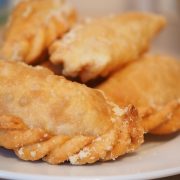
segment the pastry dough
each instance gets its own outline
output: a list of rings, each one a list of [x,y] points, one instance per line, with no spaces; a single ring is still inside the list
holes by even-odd
[[[150,42],[155,35],[164,27],[166,23],[164,18],[160,16],[152,14],[134,13],[128,13],[126,14],[106,17],[104,18],[89,20],[84,22],[77,25],[68,33],[61,39],[54,42],[52,46],[50,47],[51,61],[56,64],[63,64],[64,66],[63,74],[66,76],[80,76],[84,82],[97,77],[98,76],[105,76],[116,69],[128,62],[132,61],[138,58],[143,53],[148,49]]]
[[[124,106],[130,103],[134,104],[138,109],[143,120],[142,123],[146,131],[156,134],[166,134],[178,131],[180,130],[180,82],[180,61],[174,59],[174,58],[163,56],[149,56],[144,57],[140,60],[131,64],[120,70],[114,74],[105,82],[97,87],[102,90],[115,102],[120,106]]]
[[[45,68],[39,66],[33,67],[27,65],[21,62],[5,61],[0,60],[0,146],[14,150],[19,158],[32,161],[37,160],[42,158],[46,161],[52,164],[59,164],[68,160],[73,164],[80,164],[93,163],[99,160],[107,160],[114,159],[123,154],[135,150],[143,141],[143,129],[140,124],[140,118],[138,118],[137,111],[133,106],[129,106],[122,110],[116,105],[108,100],[101,91],[89,88],[82,84],[74,83],[54,74]]]
[[[56,65],[49,61],[49,60],[45,60],[47,61],[44,61],[41,63],[39,65],[44,67],[50,70],[55,74],[58,75],[62,75],[62,66],[60,65]]]
[[[1,51],[0,55],[3,59],[24,61],[30,64],[36,62],[39,57],[56,38],[62,36],[74,23],[76,19],[76,14],[74,8],[65,1],[63,0],[27,0],[25,1],[21,1],[15,8],[11,16],[7,26],[4,43]]]

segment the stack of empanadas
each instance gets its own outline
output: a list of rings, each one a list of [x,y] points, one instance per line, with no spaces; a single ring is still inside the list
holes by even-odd
[[[64,0],[27,0],[19,3],[12,12],[11,19],[8,23],[0,54],[1,59],[0,64],[0,146],[13,150],[20,159],[33,161],[42,159],[51,164],[59,164],[69,160],[72,164],[85,164],[99,161],[113,160],[126,153],[133,152],[143,143],[144,132],[158,134],[169,134],[180,130],[180,78],[180,61],[165,56],[143,55],[148,49],[153,38],[166,25],[166,20],[161,16],[148,13],[127,13],[94,19],[79,20],[76,10]],[[83,84],[93,80],[96,85],[94,89]],[[103,82],[99,83],[98,78],[103,77]],[[68,80],[61,76],[72,79]]]

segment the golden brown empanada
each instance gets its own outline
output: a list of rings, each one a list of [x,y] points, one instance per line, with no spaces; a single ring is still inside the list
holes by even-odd
[[[180,130],[180,115],[179,117],[180,109],[180,61],[174,59],[174,58],[163,56],[153,56],[149,55],[142,58],[138,61],[134,62],[115,73],[105,82],[97,87],[102,90],[116,103],[121,106],[124,106],[130,103],[134,104],[138,109],[143,120],[142,123],[146,131],[156,134],[166,134],[178,131]]]
[[[80,164],[93,163],[99,160],[109,160],[114,159],[123,154],[135,150],[143,141],[143,129],[140,124],[136,109],[132,106],[121,109],[116,105],[108,100],[101,91],[92,89],[78,83],[74,83],[54,74],[45,68],[39,66],[33,67],[27,65],[21,62],[5,61],[0,60],[0,146],[14,150],[20,159],[34,161],[42,158],[46,161],[52,164],[59,164],[68,160],[73,164]]]
[[[152,14],[134,13],[128,13],[121,15],[111,16],[103,18],[90,20],[80,24],[76,25],[70,32],[65,35],[62,39],[58,40],[50,47],[51,61],[56,64],[63,64],[64,66],[63,75],[74,77],[79,76],[84,82],[97,77],[98,76],[105,76],[116,69],[128,62],[137,59],[143,53],[148,49],[150,42],[155,35],[164,27],[166,23],[164,18],[160,16]]]
[[[65,1],[63,0],[28,0],[24,1],[21,1],[15,8],[12,14],[8,23],[8,26],[6,30],[4,43],[1,51],[0,56],[8,60],[15,60],[24,61],[29,64],[36,62],[38,58],[56,38],[62,36],[74,23],[76,18],[76,14],[74,8]]]

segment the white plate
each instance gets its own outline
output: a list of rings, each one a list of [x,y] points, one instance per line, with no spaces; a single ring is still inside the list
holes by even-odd
[[[102,180],[109,179],[107,180],[132,179],[144,179],[164,177],[172,175],[180,174],[180,134],[175,134],[177,135],[165,137],[149,136],[149,134],[146,138],[146,143],[135,153],[121,157],[118,160],[104,163],[98,163],[93,165],[79,166],[73,166],[68,164],[55,166],[49,165],[41,161],[37,162],[25,162],[18,159],[16,157],[12,152],[0,148],[0,178],[21,179],[36,179],[53,180],[57,179],[61,180],[78,179],[82,180],[86,179],[97,180]]]

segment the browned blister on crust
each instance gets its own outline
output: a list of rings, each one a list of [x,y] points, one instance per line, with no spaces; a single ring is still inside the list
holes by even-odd
[[[24,124],[20,118],[11,116],[9,115],[0,115],[0,129],[3,130],[18,130],[27,129],[26,125]]]
[[[47,50],[48,46],[57,38],[62,36],[74,23],[76,18],[76,14],[74,8],[65,1],[61,0],[27,0],[21,2],[16,6],[11,15],[9,21],[7,25],[4,42],[2,45],[2,49],[0,54],[1,58],[9,60],[16,60],[23,61],[29,64],[37,62],[39,57],[43,52]]]
[[[120,106],[125,106],[130,103],[134,104],[138,108],[140,115],[143,119],[142,124],[146,132],[151,132],[155,134],[167,134],[175,132],[180,130],[180,121],[179,117],[180,105],[180,82],[180,65],[180,61],[170,57],[164,56],[153,55],[148,55],[143,57],[138,61],[130,64],[125,67],[112,75],[107,81],[106,81],[97,87],[104,91],[107,95],[110,98]]]
[[[20,62],[4,61],[0,60],[0,112],[2,119],[0,117],[0,146],[10,149],[13,149],[20,159],[33,161],[42,159],[52,164],[59,164],[69,160],[73,164],[80,164],[93,163],[99,160],[107,160],[114,159],[123,154],[132,150],[133,152],[143,141],[143,137],[144,131],[140,124],[140,120],[137,114],[136,109],[132,106],[122,109],[118,106],[107,99],[101,91],[89,88],[81,84],[71,82],[59,76],[54,75],[52,72],[42,67],[32,67]],[[109,157],[109,153],[114,149],[122,148],[123,152],[118,150]],[[128,141],[123,141],[125,136]],[[118,148],[115,148],[118,143]]]
[[[137,59],[143,53],[147,50],[151,41],[156,34],[164,27],[166,23],[165,19],[161,16],[153,14],[144,13],[127,13],[120,15],[116,15],[102,18],[89,20],[78,24],[74,26],[70,32],[65,35],[62,39],[55,41],[51,47],[50,46],[51,61],[56,64],[64,64],[63,75],[74,77],[79,76],[83,81],[87,81],[95,78],[98,76],[107,76],[111,72],[115,70],[121,66],[129,62]]]

